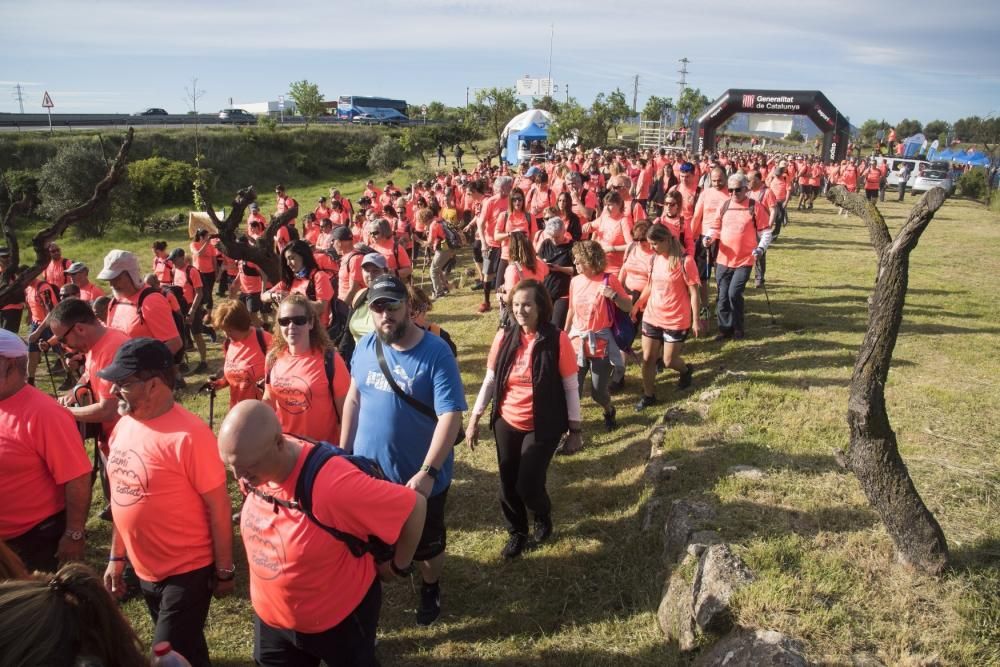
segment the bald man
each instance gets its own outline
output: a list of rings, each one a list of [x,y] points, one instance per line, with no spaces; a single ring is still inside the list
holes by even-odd
[[[223,422],[218,439],[220,455],[248,493],[241,514],[241,529],[249,564],[251,598],[255,613],[254,658],[259,665],[317,665],[322,658],[327,664],[377,665],[374,648],[381,603],[381,587],[377,573],[384,579],[409,576],[413,556],[422,533],[427,500],[414,490],[369,476],[343,456],[333,456],[315,473],[311,496],[314,521],[295,505],[300,474],[328,444],[311,442],[283,433],[273,409],[258,400],[245,400],[236,405]],[[377,564],[371,554],[354,556],[343,541],[334,537],[323,526],[336,526],[340,531],[360,537],[374,536],[396,547],[392,560]]]

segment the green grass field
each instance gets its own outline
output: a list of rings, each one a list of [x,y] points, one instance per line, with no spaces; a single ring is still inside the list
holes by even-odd
[[[715,526],[759,576],[734,599],[736,620],[746,625],[782,631],[805,642],[811,660],[850,665],[852,655],[865,652],[888,664],[1000,664],[1000,447],[1000,358],[997,354],[1000,314],[991,286],[1000,270],[1000,216],[972,202],[950,200],[940,211],[912,255],[907,306],[886,393],[889,414],[916,486],[942,525],[952,551],[952,568],[939,579],[914,575],[894,564],[890,541],[853,477],[836,466],[832,453],[847,445],[847,382],[865,326],[866,299],[873,283],[875,260],[861,221],[837,216],[829,204],[819,201],[814,212],[796,214],[769,254],[768,289],[777,324],[770,324],[763,291],[748,289],[747,340],[722,344],[699,339],[688,343],[686,356],[698,366],[693,389],[682,393],[666,373],[659,378],[660,411],[634,412],[639,370],[631,366],[626,391],[615,397],[621,428],[604,434],[599,409],[585,399],[586,451],[553,461],[548,478],[557,529],[553,541],[513,563],[504,563],[498,554],[505,540],[498,503],[496,461],[488,440],[475,450],[460,446],[449,504],[449,555],[443,579],[443,616],[432,628],[418,628],[413,621],[417,588],[404,582],[386,586],[378,654],[385,665],[669,665],[687,661],[664,641],[654,618],[668,568],[662,559],[660,530],[672,499],[703,495],[721,508]],[[431,318],[448,329],[461,348],[460,362],[470,406],[478,389],[496,318],[474,314],[479,298],[466,288],[436,304]],[[207,630],[216,665],[251,665],[252,627],[243,562],[237,597],[213,603]],[[82,243],[64,239],[64,256],[89,261],[94,276],[108,247],[129,247],[148,263],[150,241],[117,229],[110,237]],[[650,451],[648,427],[672,408],[662,456],[676,471],[652,487],[642,477]],[[108,526],[95,517],[103,502],[95,497],[90,544],[91,563],[102,571],[108,543]],[[142,602],[132,600],[123,609],[147,641],[151,628]],[[326,181],[289,187],[304,208],[332,184]],[[739,463],[760,467],[767,475],[758,481],[735,478],[726,471]],[[899,228],[911,205],[882,204],[890,229]],[[184,405],[207,416],[205,397],[185,394]],[[337,182],[353,199],[364,181]],[[219,367],[220,347],[210,346],[212,371]],[[714,402],[699,398],[703,391],[721,390]],[[168,238],[179,245],[185,241],[179,232]]]

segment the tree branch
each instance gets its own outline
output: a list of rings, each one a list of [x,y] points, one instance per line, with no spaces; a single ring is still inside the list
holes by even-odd
[[[898,254],[902,252],[908,253],[915,248],[922,233],[932,220],[935,213],[943,204],[946,199],[947,194],[943,188],[935,187],[930,190],[919,199],[912,209],[908,219],[898,234],[890,249],[893,254]]]
[[[134,128],[130,127],[118,152],[105,177],[95,185],[94,193],[89,200],[80,205],[61,214],[53,224],[37,233],[31,241],[36,255],[35,263],[15,281],[0,288],[0,307],[15,302],[18,295],[30,282],[42,272],[51,259],[48,249],[49,244],[64,233],[72,225],[86,218],[107,201],[113,188],[118,184],[125,167],[134,136]],[[10,239],[13,235],[13,230],[9,227],[13,220],[13,216],[9,210],[4,220],[4,234]]]
[[[219,221],[210,202],[207,190],[203,187],[199,188],[199,193],[205,203],[205,211],[219,229],[219,236],[226,254],[233,259],[253,262],[269,276],[280,276],[280,258],[274,250],[274,239],[279,228],[298,215],[298,206],[288,209],[278,216],[273,216],[263,236],[256,246],[239,240],[239,230],[246,208],[257,199],[253,185],[238,191],[232,202],[231,210],[225,221]]]
[[[827,199],[836,205],[861,218],[868,228],[871,242],[880,262],[883,254],[892,242],[891,236],[882,214],[874,204],[870,202],[861,193],[850,193],[843,185],[836,185],[827,192]]]

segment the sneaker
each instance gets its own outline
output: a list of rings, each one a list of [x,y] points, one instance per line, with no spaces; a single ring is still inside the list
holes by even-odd
[[[637,411],[642,411],[646,408],[659,403],[658,399],[654,396],[643,395],[637,403],[636,402],[635,409]]]
[[[481,281],[477,280],[471,287],[471,291],[480,291],[484,288],[484,283]]]
[[[695,367],[691,363],[687,363],[687,368],[680,376],[678,380],[678,388],[683,390],[688,388],[692,385],[692,380]]]
[[[197,374],[204,373],[208,371],[208,367],[206,361],[201,361],[192,371],[193,374]]]
[[[553,527],[550,515],[536,515],[534,519],[533,536],[536,543],[543,543],[552,535]]]
[[[616,419],[616,409],[613,405],[610,410],[603,415],[604,419],[605,427],[608,432],[612,431],[618,427]]]
[[[212,343],[217,343],[218,341],[217,335],[213,327],[205,325],[203,325],[203,330],[209,337]]]
[[[528,539],[527,535],[520,533],[511,533],[506,544],[502,549],[501,554],[504,559],[510,560],[520,555],[524,551],[528,544]]]
[[[478,310],[479,313],[484,313],[488,312],[491,308],[491,306],[488,302],[484,302],[479,305]]]
[[[438,581],[433,584],[428,584],[424,582],[421,587],[420,600],[420,604],[416,614],[416,621],[419,626],[430,626],[440,615],[441,608],[440,601],[440,585]]]
[[[59,365],[55,365],[51,371],[51,376],[61,377],[66,375],[66,371],[63,367]]]
[[[101,520],[110,522],[113,520],[112,515],[112,510],[110,504],[105,506],[103,510],[100,512],[99,517]]]

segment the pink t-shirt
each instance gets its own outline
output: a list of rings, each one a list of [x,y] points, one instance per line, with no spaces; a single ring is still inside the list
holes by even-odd
[[[274,400],[276,412],[283,431],[335,444],[339,444],[340,424],[334,402],[335,398],[345,398],[350,386],[350,374],[340,355],[334,351],[333,395],[331,395],[322,351],[312,350],[308,354],[300,356],[285,352],[278,357],[270,370],[267,385],[268,394]]]

